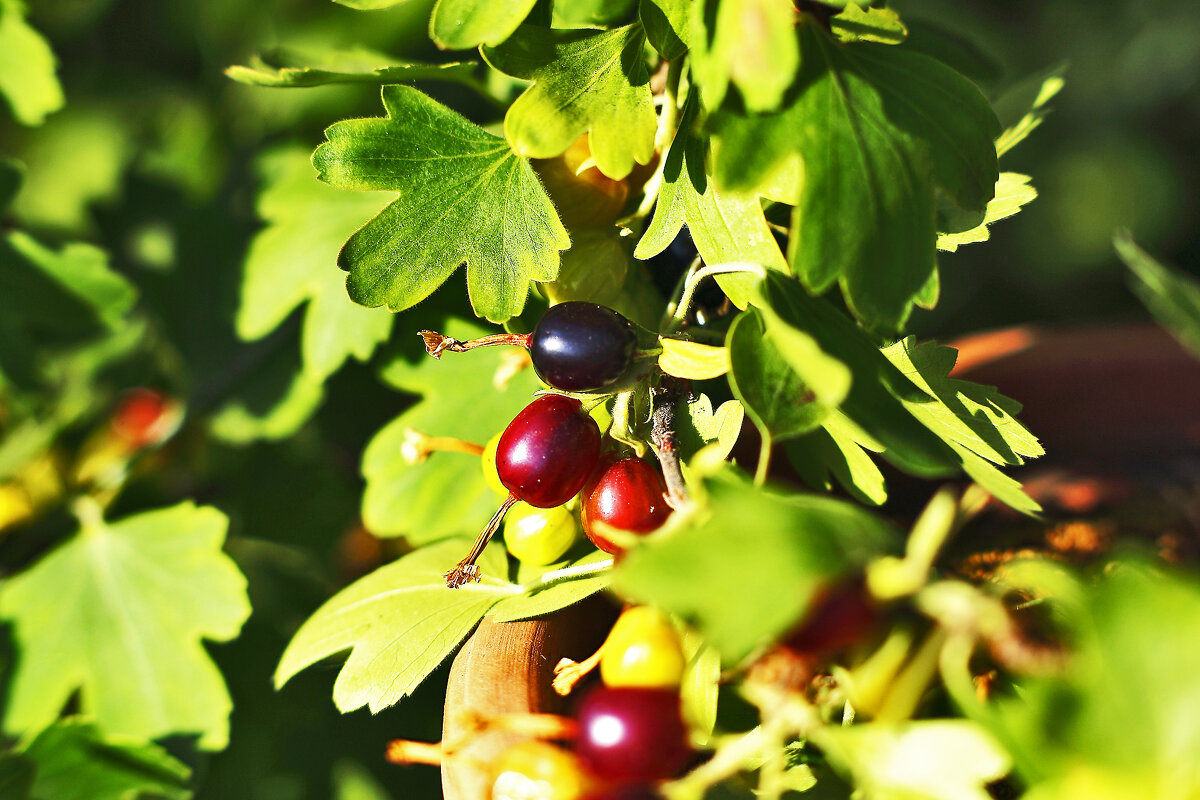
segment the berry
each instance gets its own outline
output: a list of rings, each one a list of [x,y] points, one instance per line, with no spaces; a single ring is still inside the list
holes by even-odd
[[[494,800],[526,798],[542,800],[578,800],[588,788],[590,782],[573,754],[549,743],[537,740],[523,740],[508,747],[493,764],[493,784],[491,796]]]
[[[601,443],[601,434],[594,420],[584,411],[580,402],[573,398],[552,394],[538,397],[517,415],[504,431],[497,446],[496,458],[497,470],[501,483],[518,499],[540,508],[548,508],[564,504],[580,490],[599,458]]]
[[[588,795],[584,800],[662,800],[662,795],[657,792],[652,785],[644,784],[627,784],[608,788],[598,794]]]
[[[580,727],[574,748],[584,767],[598,777],[617,782],[647,782],[672,777],[686,765],[690,755],[686,729],[681,717],[679,695],[675,690],[599,687],[582,699],[575,715]]]
[[[523,505],[515,507],[508,513],[504,525],[504,540],[509,553],[523,563],[535,565],[547,565],[553,563],[563,556],[578,537],[578,525],[573,515],[564,506],[542,509]]]
[[[601,677],[605,685],[611,687],[671,688],[679,687],[686,664],[678,634],[667,615],[649,606],[634,606],[626,609],[618,619],[606,639],[600,664]]]
[[[877,619],[878,611],[868,594],[863,579],[859,577],[822,589],[814,599],[805,618],[798,629],[783,642],[784,646],[798,655],[816,657],[832,654],[856,643],[868,633]]]
[[[173,432],[179,421],[178,408],[171,398],[156,390],[138,387],[125,393],[112,415],[112,425],[117,434],[133,448],[141,448],[163,441]]]
[[[549,385],[565,391],[589,391],[602,390],[618,382],[629,368],[637,345],[637,335],[632,323],[611,308],[583,301],[571,301],[552,306],[541,318],[534,329],[529,344],[531,360],[538,376]]]
[[[503,432],[492,437],[486,444],[481,455],[481,468],[485,481],[489,487],[501,496],[507,496],[508,490],[500,480],[496,465],[496,452],[498,444]]]
[[[666,487],[659,470],[648,462],[631,456],[623,459],[606,458],[589,479],[583,489],[581,518],[584,530],[589,539],[602,550],[619,556],[625,548],[607,535],[602,526],[635,534],[644,534],[658,529],[672,512],[665,498]]]

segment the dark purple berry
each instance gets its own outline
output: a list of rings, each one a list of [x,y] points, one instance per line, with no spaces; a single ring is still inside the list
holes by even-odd
[[[546,384],[562,390],[579,392],[602,390],[618,382],[629,368],[637,345],[637,335],[632,323],[615,311],[597,304],[581,301],[571,301],[552,306],[541,318],[532,332],[529,345],[531,358],[535,371]]]

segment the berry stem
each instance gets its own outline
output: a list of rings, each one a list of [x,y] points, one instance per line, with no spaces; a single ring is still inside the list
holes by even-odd
[[[437,451],[458,452],[478,457],[482,455],[485,448],[481,445],[454,437],[428,436],[408,427],[404,432],[404,441],[401,446],[401,452],[406,461],[410,463],[419,463],[424,460],[432,453]]]
[[[434,358],[440,358],[444,351],[461,352],[485,346],[502,345],[518,346],[528,350],[532,334],[495,334],[469,340],[458,340],[430,330],[422,330],[418,332],[424,341],[427,353]]]
[[[767,271],[760,265],[747,262],[732,262],[730,263],[709,265],[697,270],[687,278],[680,299],[673,309],[668,305],[669,317],[665,317],[660,327],[665,336],[679,329],[686,319],[699,284],[706,278],[722,274],[747,273],[763,278]]]
[[[423,764],[435,766],[440,766],[449,753],[445,752],[441,743],[432,743],[400,739],[389,742],[385,755],[386,760],[394,764],[406,765],[413,764]]]
[[[690,501],[680,466],[675,429],[675,404],[682,394],[678,382],[672,379],[666,379],[661,387],[653,390],[654,408],[652,415],[651,443],[660,464],[667,489],[667,500],[673,509],[678,510],[688,505]]]
[[[503,503],[477,537],[468,556],[443,575],[449,588],[458,588],[471,581],[479,582],[480,578],[479,568],[475,563],[482,554],[487,545],[498,529],[506,513],[517,502],[518,498],[510,493]]]

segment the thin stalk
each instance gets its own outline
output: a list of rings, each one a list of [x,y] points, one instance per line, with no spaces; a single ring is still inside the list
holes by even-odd
[[[476,539],[469,554],[452,569],[443,575],[449,588],[458,588],[472,581],[479,581],[480,573],[476,562],[498,529],[507,512],[518,500],[515,495],[510,494],[481,532]]]
[[[764,485],[768,474],[772,449],[772,443],[769,437],[763,435],[760,446],[760,453],[754,479],[754,486],[759,487]]]
[[[694,272],[685,283],[682,295],[677,303],[663,333],[670,333],[678,329],[684,322],[694,300],[694,296],[701,281],[707,278],[721,274],[748,273],[761,277],[765,277],[766,271],[761,265],[747,262],[733,262],[729,263],[709,265]]]

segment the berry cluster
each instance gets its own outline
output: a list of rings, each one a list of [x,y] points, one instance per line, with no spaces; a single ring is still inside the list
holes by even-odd
[[[467,557],[445,574],[447,585],[454,589],[480,577],[476,561],[515,503],[524,503],[505,524],[505,542],[513,555],[525,563],[548,564],[563,556],[577,538],[575,515],[563,506],[579,495],[582,527],[589,539],[607,553],[620,554],[630,536],[643,535],[660,527],[671,512],[661,471],[646,460],[604,452],[604,436],[579,398],[547,393],[535,399],[513,419],[506,429],[483,449],[482,462],[488,482],[506,498],[476,540]],[[535,370],[544,383],[565,392],[607,392],[626,381],[637,356],[637,335],[633,324],[612,309],[586,302],[565,302],[548,309],[530,335],[502,334],[463,342],[429,331],[421,331],[429,353],[438,358],[444,351],[460,352],[483,346],[512,345],[527,347]]]
[[[687,729],[681,712],[679,688],[686,665],[679,637],[669,618],[650,607],[631,607],[622,612],[598,655],[603,684],[588,691],[576,706],[574,736],[569,750],[538,741],[523,741],[506,750],[494,766],[493,797],[535,796],[566,800],[643,800],[659,797],[655,784],[679,774],[692,758]],[[519,796],[514,790],[520,785],[539,793]]]

